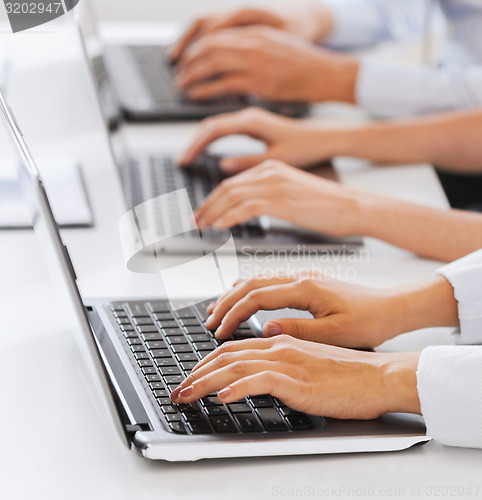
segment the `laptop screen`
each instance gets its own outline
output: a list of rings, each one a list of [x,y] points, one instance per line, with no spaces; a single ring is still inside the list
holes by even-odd
[[[41,178],[18,125],[0,89],[0,120],[3,124],[11,140],[12,148],[12,156],[15,160],[19,182],[27,205],[35,233],[48,264],[55,285],[59,288],[58,299],[63,301],[60,306],[66,309],[71,317],[75,319],[74,331],[75,337],[90,372],[95,375],[94,380],[97,390],[101,392],[103,402],[114,420],[116,428],[126,445],[130,446],[125,430],[118,414],[114,397],[114,392],[100,352],[94,336],[77,286],[75,273],[67,249],[63,242],[56,222]],[[5,154],[4,148],[8,147],[8,141],[2,141],[2,154]]]

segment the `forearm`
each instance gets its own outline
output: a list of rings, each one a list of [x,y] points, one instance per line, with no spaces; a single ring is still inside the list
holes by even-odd
[[[452,261],[470,253],[482,247],[482,215],[458,210],[442,210],[362,192],[356,192],[355,196],[357,201],[351,233],[374,237],[429,258],[444,261]]]
[[[332,142],[333,156],[350,156],[368,159],[380,163],[432,163],[444,168],[467,172],[482,172],[482,142],[480,138],[482,134],[482,112],[446,114],[404,122],[375,124],[364,127],[328,131],[327,139]]]

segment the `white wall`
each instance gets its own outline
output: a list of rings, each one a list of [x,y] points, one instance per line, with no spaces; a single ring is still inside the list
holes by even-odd
[[[193,18],[202,13],[210,12],[221,9],[227,9],[235,7],[249,5],[253,6],[270,5],[274,5],[282,3],[301,4],[305,1],[303,0],[262,0],[253,1],[245,0],[130,0],[91,0],[100,18],[104,19],[123,20],[176,20],[185,21]]]

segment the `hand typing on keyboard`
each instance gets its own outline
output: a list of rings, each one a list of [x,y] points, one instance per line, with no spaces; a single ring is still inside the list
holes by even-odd
[[[359,200],[367,196],[362,191],[358,191],[304,172],[275,160],[269,160],[256,167],[224,180],[208,197],[195,213],[198,226],[214,226],[228,228],[263,215],[270,215],[287,221],[309,230],[325,233],[331,236],[342,236],[360,233],[362,221],[358,211]]]
[[[310,414],[343,419],[372,419],[388,412],[403,412],[420,413],[415,373],[417,369],[419,353],[378,353],[355,351],[301,340],[285,335],[267,339],[250,339],[226,343],[205,358],[171,395],[171,399],[177,404],[189,404],[217,390],[220,403],[233,403],[247,396],[270,394],[295,410]]]

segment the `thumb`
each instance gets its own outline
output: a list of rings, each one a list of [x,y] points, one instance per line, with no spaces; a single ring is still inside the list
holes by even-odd
[[[263,329],[263,335],[266,337],[273,337],[281,334],[285,334],[302,340],[306,340],[326,343],[329,324],[329,318],[311,319],[304,319],[282,318],[265,323]]]
[[[223,158],[220,163],[220,166],[223,171],[228,174],[234,174],[246,170],[255,166],[267,160],[269,156],[265,155],[258,155],[246,156],[230,158]]]

